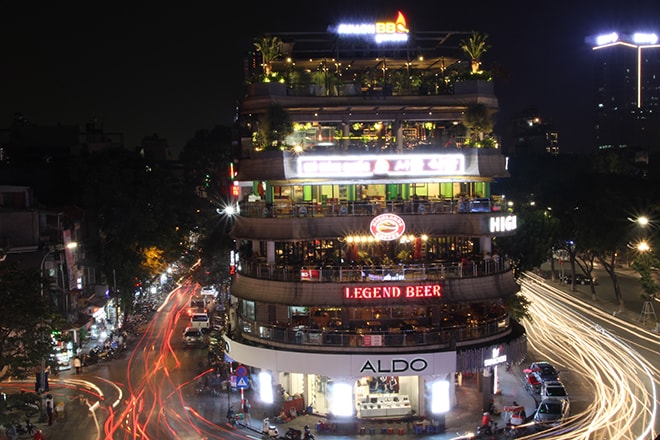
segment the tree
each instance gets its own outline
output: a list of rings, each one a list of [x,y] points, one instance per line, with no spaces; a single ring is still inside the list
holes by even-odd
[[[484,135],[492,133],[494,125],[493,113],[484,103],[475,103],[469,105],[464,114],[462,122],[465,127],[469,130],[470,137],[474,140],[484,140]]]
[[[255,40],[254,45],[257,51],[261,53],[262,59],[262,68],[266,77],[270,76],[272,71],[272,62],[276,60],[280,55],[282,41],[276,36],[265,35]]]
[[[478,73],[480,69],[481,58],[488,50],[491,46],[487,44],[488,34],[475,32],[474,32],[465,40],[461,40],[460,47],[471,59],[471,68],[473,74]]]
[[[518,229],[516,235],[511,237],[499,237],[496,244],[515,261],[520,270],[529,270],[539,266],[547,259],[548,251],[558,236],[559,230],[559,220],[555,218],[547,211],[538,208],[534,205],[521,205],[518,210]]]
[[[635,270],[640,274],[640,279],[642,284],[643,294],[645,301],[653,301],[657,295],[660,288],[655,280],[652,268],[659,266],[660,261],[653,252],[652,250],[640,250],[635,257],[631,266]]]
[[[256,138],[252,141],[262,149],[267,150],[279,150],[285,143],[285,138],[293,132],[293,124],[289,114],[282,106],[274,105],[268,108],[267,112],[259,121],[258,129]]]
[[[41,281],[39,272],[35,270],[21,270],[15,265],[0,265],[0,381],[12,377],[23,379],[33,376],[35,372],[40,371],[40,367],[43,360],[49,361],[54,353],[54,345],[53,334],[60,331],[64,328],[63,318],[54,313],[54,308],[47,297],[41,295]]]
[[[109,285],[118,288],[112,292],[121,301],[121,309],[128,313],[132,312],[137,286],[162,273],[163,261],[175,261],[183,252],[192,223],[184,213],[190,206],[184,203],[190,196],[182,193],[180,184],[170,171],[156,164],[147,162],[135,152],[119,148],[106,150],[80,158],[81,163],[75,163],[75,186],[81,189],[77,203],[89,212],[88,219],[96,226],[100,238],[92,245],[85,242],[87,248],[95,246],[94,252],[100,257],[100,265]],[[160,262],[156,264],[150,256],[158,255]]]

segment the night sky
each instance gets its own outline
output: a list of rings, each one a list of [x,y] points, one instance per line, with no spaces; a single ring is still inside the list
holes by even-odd
[[[166,139],[176,154],[198,129],[209,129],[217,125],[231,125],[242,86],[244,53],[253,49],[253,39],[268,32],[293,31],[324,32],[328,26],[339,22],[394,18],[398,9],[403,12],[412,30],[435,30],[476,31],[487,33],[492,47],[482,60],[484,69],[504,72],[494,83],[500,106],[495,133],[504,136],[509,118],[529,107],[537,107],[544,119],[556,125],[561,151],[582,152],[591,150],[592,50],[585,42],[585,36],[608,31],[660,31],[660,7],[657,1],[491,1],[311,1],[261,1],[231,2],[196,1],[177,6],[170,3],[114,2],[97,3],[50,2],[39,8],[25,1],[4,5],[0,25],[0,128],[9,128],[15,112],[23,113],[30,122],[40,125],[80,125],[97,118],[106,132],[124,132],[126,147],[137,146],[143,137],[155,134]]]

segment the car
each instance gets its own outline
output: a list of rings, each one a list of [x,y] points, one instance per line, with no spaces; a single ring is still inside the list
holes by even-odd
[[[213,286],[203,286],[200,293],[204,296],[204,295],[215,296],[217,292],[216,288]]]
[[[211,328],[210,319],[208,313],[195,312],[191,315],[190,320],[190,327],[194,327],[200,329],[203,333],[204,331],[208,332]]]
[[[183,344],[184,348],[193,347],[200,347],[204,346],[204,336],[202,332],[199,328],[191,327],[186,327],[183,333]]]
[[[582,285],[591,285],[593,281],[593,285],[598,285],[598,281],[596,277],[590,278],[582,274],[575,274],[575,284]],[[572,284],[572,275],[568,274],[563,276],[562,281],[565,284]]]
[[[545,428],[557,426],[564,422],[570,414],[570,403],[568,399],[545,398],[540,402],[533,416],[533,421],[537,426]]]
[[[539,382],[543,383],[547,381],[555,381],[559,380],[559,371],[550,363],[546,361],[538,361],[530,364],[530,369],[534,375],[538,378]]]
[[[206,306],[206,302],[203,297],[192,297],[190,303],[187,313],[189,318],[195,313],[208,313],[208,309]]]
[[[546,381],[541,385],[540,395],[541,399],[568,399],[568,395],[564,386],[561,381]]]

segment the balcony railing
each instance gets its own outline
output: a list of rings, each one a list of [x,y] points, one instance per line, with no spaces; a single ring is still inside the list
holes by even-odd
[[[447,347],[459,345],[463,342],[496,336],[509,331],[510,325],[510,319],[508,313],[473,324],[434,325],[427,327],[418,326],[405,331],[400,328],[390,328],[386,330],[373,330],[365,322],[365,326],[354,330],[330,329],[331,328],[317,329],[302,326],[284,327],[256,322],[243,317],[239,318],[241,337],[254,342],[269,344],[303,345],[307,349],[317,346],[336,348],[361,347],[403,347],[438,346]]]
[[[314,202],[296,202],[288,200],[276,200],[272,203],[259,200],[251,202],[245,201],[240,203],[240,215],[247,217],[304,217],[327,216],[373,216],[388,212],[402,214],[424,215],[433,214],[461,214],[485,212],[498,212],[504,210],[503,203],[486,198],[463,199],[455,198],[453,199],[436,199],[404,200],[342,201],[330,200],[322,203]]]
[[[299,282],[359,282],[363,281],[372,282],[442,280],[450,278],[466,278],[493,275],[511,270],[511,262],[507,259],[498,258],[479,261],[457,262],[442,262],[422,264],[342,266],[327,266],[305,265],[299,266],[272,264],[255,261],[242,261],[238,269],[240,274],[250,277],[276,281]]]

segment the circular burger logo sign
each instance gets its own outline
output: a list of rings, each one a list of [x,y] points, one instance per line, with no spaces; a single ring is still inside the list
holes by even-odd
[[[403,219],[395,214],[386,213],[377,216],[371,221],[370,230],[373,236],[377,239],[383,241],[390,241],[395,240],[402,236],[405,230],[405,223]]]

